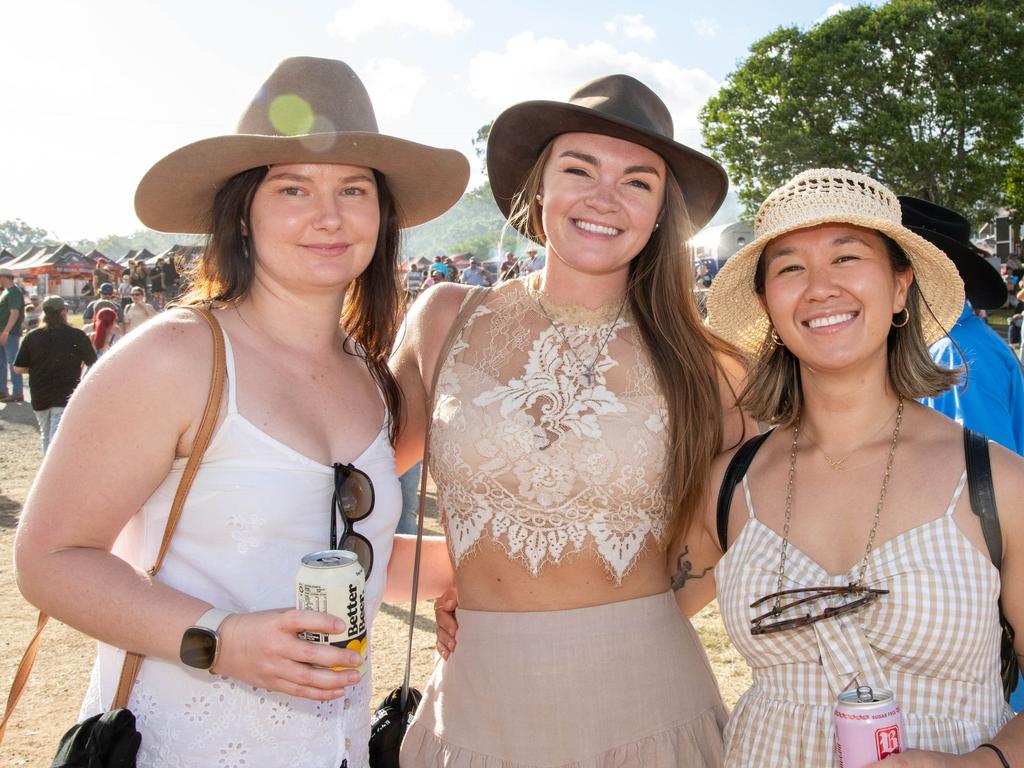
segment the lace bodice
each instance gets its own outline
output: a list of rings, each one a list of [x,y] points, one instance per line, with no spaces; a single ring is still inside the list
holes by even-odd
[[[648,545],[661,546],[667,522],[667,500],[664,474],[667,426],[665,406],[637,330],[619,304],[595,310],[553,305],[531,286],[534,275],[501,284],[476,308],[442,365],[438,381],[431,440],[432,470],[438,490],[438,505],[456,568],[485,537],[497,542],[511,559],[521,561],[534,576],[567,557],[586,553],[598,559],[618,585]],[[589,382],[588,367],[596,373]]]

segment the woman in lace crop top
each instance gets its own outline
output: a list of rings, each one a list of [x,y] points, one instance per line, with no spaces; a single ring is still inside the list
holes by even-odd
[[[371,478],[376,504],[353,528],[374,548],[365,591],[369,625],[391,581],[391,599],[410,599],[411,537],[394,537],[401,501],[391,444],[400,414],[399,388],[387,365],[400,301],[394,281],[400,228],[436,217],[459,198],[469,173],[462,155],[377,134],[368,96],[353,71],[341,61],[296,57],[282,62],[259,91],[239,124],[239,133],[194,143],[162,159],[142,180],[136,198],[140,219],[155,229],[209,234],[185,303],[210,305],[225,339],[227,375],[221,417],[188,495],[160,572],[148,576],[208,397],[213,346],[208,325],[187,310],[166,311],[116,347],[77,390],[26,504],[15,548],[19,583],[30,602],[101,641],[83,717],[110,707],[126,649],[146,654],[129,702],[141,735],[138,766],[301,766],[368,768],[370,674],[353,670],[365,660],[356,652],[300,640],[299,631],[336,632],[345,626],[338,616],[294,609],[294,580],[302,555],[330,548],[336,467],[350,463]],[[268,116],[281,101],[300,102],[332,132],[281,136]],[[195,658],[185,653],[184,634],[194,623],[215,634],[219,651]],[[427,595],[452,583],[443,540],[437,548],[449,577],[440,587],[421,581]]]
[[[736,706],[726,732],[726,767],[838,766],[832,712],[839,695],[861,685],[892,690],[904,718],[904,753],[885,758],[884,766],[992,766],[1024,764],[1024,721],[1007,707],[1001,686],[999,600],[1016,632],[1019,655],[1024,614],[1024,460],[999,446],[989,444],[1002,536],[1001,570],[996,570],[966,490],[963,428],[913,399],[935,394],[958,380],[960,373],[936,367],[925,347],[951,328],[963,306],[963,289],[955,266],[935,245],[901,225],[901,204],[887,188],[867,176],[843,170],[818,168],[801,174],[769,196],[755,219],[756,240],[732,257],[716,278],[707,305],[712,326],[756,357],[741,401],[758,419],[777,425],[754,456],[729,508],[725,555],[720,550],[713,493],[701,525],[695,525],[689,551],[692,574],[713,570],[712,576],[690,582],[678,593],[693,611],[717,593],[726,630],[751,667],[752,684]],[[717,459],[712,482],[720,484],[731,455]]]
[[[431,424],[428,462],[438,489],[438,505],[456,571],[459,646],[438,663],[402,748],[402,766],[578,765],[711,766],[720,762],[725,712],[702,648],[669,592],[666,549],[704,489],[711,460],[722,444],[736,443],[745,427],[729,385],[741,371],[726,345],[707,333],[694,306],[686,239],[715,212],[727,185],[718,164],[672,140],[669,114],[657,95],[632,78],[616,74],[583,87],[568,104],[527,102],[507,110],[493,123],[488,152],[489,174],[496,201],[515,228],[547,247],[546,268],[479,294],[456,285],[435,288],[413,307],[394,361],[409,407],[397,447],[399,468],[418,459],[427,422]],[[440,351],[449,330],[454,340],[443,358]]]

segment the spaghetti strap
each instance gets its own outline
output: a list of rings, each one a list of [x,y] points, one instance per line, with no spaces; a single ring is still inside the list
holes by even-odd
[[[947,517],[951,516],[958,502],[967,481],[967,470],[965,469],[961,475],[961,476],[950,503],[946,511],[945,516]]]
[[[225,344],[225,351],[227,376],[228,414],[237,414],[236,393],[236,386],[235,363],[232,346],[226,330],[221,324],[221,329]]]
[[[745,473],[742,480],[744,495],[748,512],[748,519],[754,519],[755,516],[753,508],[747,475]]]

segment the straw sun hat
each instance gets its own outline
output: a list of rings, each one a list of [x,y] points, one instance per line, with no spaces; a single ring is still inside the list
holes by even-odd
[[[431,147],[381,134],[365,87],[351,68],[341,61],[307,57],[296,57],[283,60],[256,93],[237,126],[236,133],[197,141],[168,154],[148,171],[137,188],[134,205],[141,221],[152,229],[169,232],[207,233],[214,197],[223,184],[238,173],[264,165],[308,163],[346,164],[372,168],[383,174],[401,213],[401,226],[408,227],[433,219],[456,203],[468,185],[469,163],[459,151]]]
[[[726,339],[749,353],[759,353],[772,326],[755,290],[755,272],[762,252],[770,241],[789,232],[826,223],[846,223],[878,231],[893,239],[904,251],[911,263],[923,302],[907,308],[920,318],[926,343],[930,344],[945,335],[960,315],[964,301],[963,284],[954,264],[940,249],[901,224],[901,205],[895,194],[874,179],[851,171],[835,169],[814,169],[803,172],[771,193],[759,209],[754,223],[755,239],[729,259],[714,280],[707,302],[709,324]]]
[[[723,202],[728,186],[728,179],[722,167],[709,157],[674,140],[672,117],[664,102],[647,86],[629,75],[617,74],[599,78],[579,88],[567,102],[551,101],[528,101],[510,107],[496,118],[490,130],[486,157],[492,192],[502,214],[508,217],[513,199],[522,188],[537,158],[550,141],[561,134],[578,132],[599,134],[625,140],[648,148],[660,155],[672,171],[682,191],[690,218],[696,229],[705,226]]]

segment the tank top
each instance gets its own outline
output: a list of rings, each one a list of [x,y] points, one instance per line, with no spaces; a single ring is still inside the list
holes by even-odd
[[[752,669],[752,686],[739,699],[726,729],[726,766],[836,766],[832,713],[839,694],[862,684],[891,689],[902,711],[908,747],[958,754],[969,752],[998,732],[1013,716],[1003,698],[999,669],[1000,633],[997,604],[1001,579],[989,559],[959,530],[952,516],[967,479],[963,472],[944,514],[877,545],[868,560],[864,584],[891,591],[866,607],[807,626],[759,636],[750,634],[750,621],[757,611],[749,606],[759,597],[776,591],[781,537],[755,517],[747,476],[742,479],[749,519],[714,571],[723,621],[730,639]],[[790,543],[783,589],[813,586],[843,586],[854,579],[859,563],[847,574],[831,574]]]
[[[662,547],[669,508],[664,473],[667,439],[667,411],[638,332],[625,309],[617,304],[596,309],[548,304],[526,276],[502,283],[475,309],[453,345],[439,373],[431,437],[432,472],[438,489],[438,507],[456,567],[484,540],[496,542],[512,560],[521,562],[534,577],[569,557],[592,557],[602,564],[612,582],[619,585],[647,547]]]
[[[234,357],[225,332],[227,368],[227,414],[209,443],[157,580],[218,607],[240,613],[295,606],[295,577],[303,554],[328,548],[334,470],[310,459],[262,431],[237,411]],[[168,660],[145,658],[129,702],[142,736],[139,767],[236,767],[300,765],[306,768],[364,768],[368,763],[371,676],[369,670],[341,701],[318,702],[272,692]],[[371,477],[375,492],[375,509],[354,528],[372,542],[376,562],[366,585],[366,617],[370,626],[382,600],[393,536],[401,509],[401,496],[386,421],[379,434],[353,464]],[[171,471],[118,537],[113,552],[142,570],[154,562],[186,459],[174,461]],[[116,688],[125,652],[100,642],[81,716],[85,717],[108,708]]]

